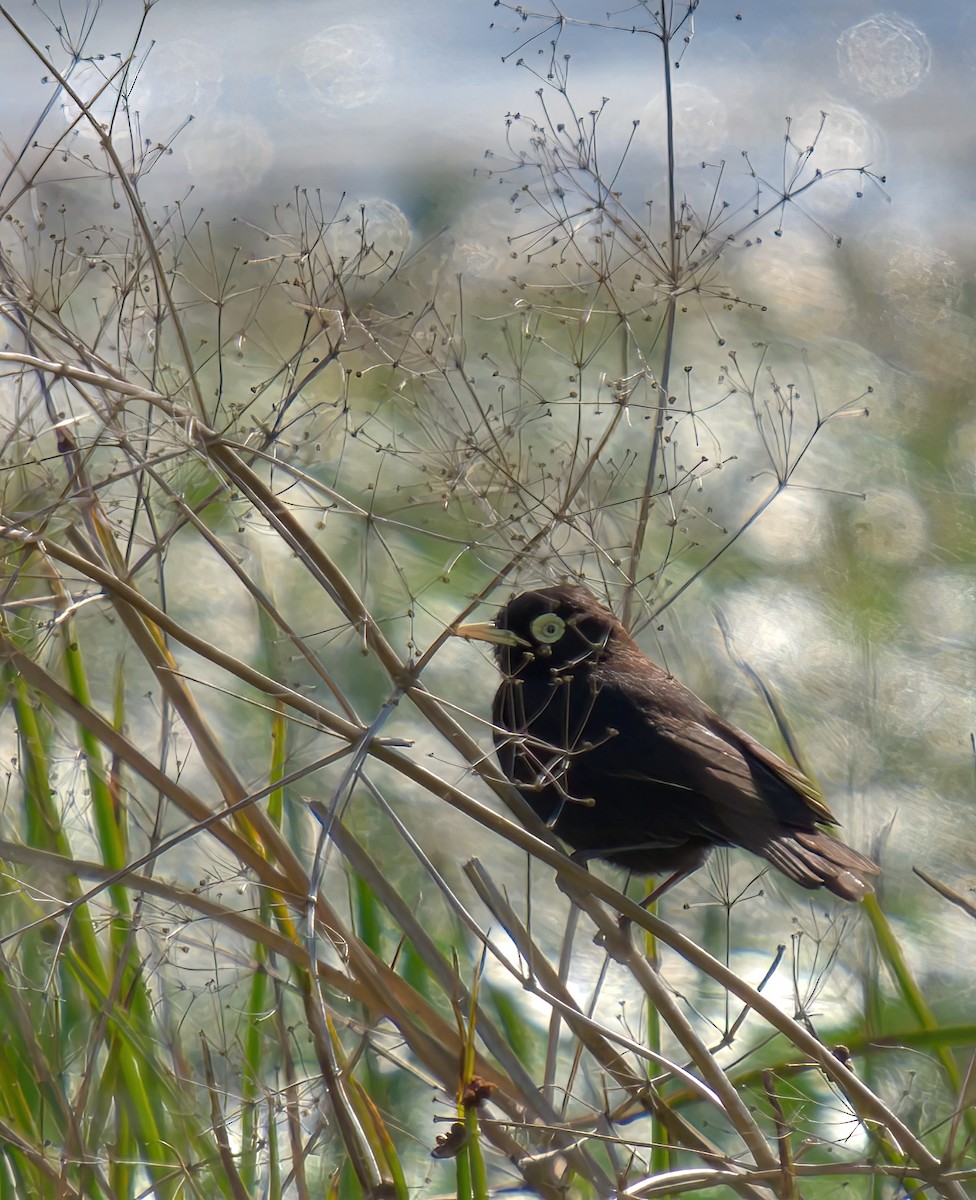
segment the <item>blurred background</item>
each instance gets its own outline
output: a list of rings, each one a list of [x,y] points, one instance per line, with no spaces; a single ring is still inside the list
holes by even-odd
[[[483,592],[482,620],[516,587],[578,575],[630,619],[645,650],[736,723],[782,750],[782,732],[755,680],[770,690],[804,767],[819,781],[851,844],[882,860],[881,903],[942,1025],[967,1020],[974,997],[971,916],[927,887],[914,866],[973,901],[976,696],[976,441],[972,159],[976,16],[968,5],[703,3],[674,38],[669,96],[651,9],[474,4],[156,3],[107,2],[52,11],[20,4],[7,15],[3,108],[6,273],[25,286],[7,293],[7,349],[49,357],[16,316],[37,306],[69,357],[83,341],[132,382],[185,398],[194,372],[208,421],[249,448],[355,587],[404,660],[425,656],[423,683],[490,755],[491,654],[438,637]],[[211,496],[212,476],[173,430],[149,420],[106,438],[90,412],[6,376],[4,521],[58,536],[76,520],[54,452],[59,421],[79,438],[132,575],[199,637],[308,695],[323,696],[323,681],[254,607],[265,590],[366,726],[375,719],[432,771],[499,807],[470,767],[405,699],[387,713],[391,685],[354,623],[236,485]],[[784,941],[794,960],[768,987],[785,1009],[818,996],[834,1025],[855,1019],[872,984],[895,1009],[857,913],[756,875],[756,864],[734,851],[664,899],[663,914],[755,982]],[[414,827],[432,863],[462,893],[461,862],[475,852],[531,904],[541,943],[558,947],[568,908],[547,867],[526,872],[526,854],[379,766],[372,784]],[[338,801],[418,912],[435,891],[367,791],[353,793],[316,727],[291,730],[285,832],[310,865],[318,832],[303,803]],[[166,749],[158,684],[102,610],[98,581],[81,581],[68,605],[95,648],[88,664],[96,707],[121,709],[134,741]],[[253,790],[267,780],[271,719],[251,692],[204,657],[181,665],[233,765]],[[112,136],[134,180],[160,256],[131,265],[126,198],[76,100],[43,67],[46,55]],[[64,817],[85,856],[96,846],[76,747],[65,732],[51,747]],[[239,865],[201,840],[159,863],[175,880],[237,886]],[[6,558],[8,614],[48,636],[52,599],[12,553]],[[572,984],[614,1013],[634,991],[581,937]],[[134,808],[133,852],[173,825],[144,794]],[[206,757],[177,735],[173,775],[206,793]],[[165,483],[127,492],[132,446],[142,436]],[[187,344],[182,350],[149,295],[160,272],[171,284]],[[682,227],[680,288],[666,231],[670,177]],[[645,477],[655,484],[646,538],[634,549]],[[13,775],[24,731],[9,723],[0,751]],[[196,945],[178,969],[210,971],[209,947]],[[560,508],[561,490],[586,468],[586,488]],[[706,989],[694,1002],[719,1025],[721,1004]],[[228,554],[183,520],[192,508]],[[677,959],[668,976],[677,989],[696,987]],[[342,890],[347,876],[331,853],[326,877]],[[5,815],[18,826],[22,799],[11,792]],[[673,176],[666,137],[669,98],[673,109]],[[662,378],[673,412],[657,409]],[[661,315],[677,294],[673,329]],[[649,465],[649,429],[662,433]]]
[[[801,722],[808,765],[837,797],[852,837],[864,843],[894,820],[888,854],[918,855],[921,830],[930,867],[951,858],[963,879],[976,867],[976,847],[957,835],[972,806],[976,602],[973,568],[976,423],[970,385],[974,357],[969,103],[974,93],[976,21],[966,5],[902,5],[897,12],[845,2],[801,9],[775,4],[706,4],[695,14],[677,48],[674,96],[678,190],[698,215],[728,205],[722,230],[737,234],[721,261],[721,283],[744,302],[732,311],[697,304],[679,335],[679,361],[706,410],[721,393],[728,347],[737,346],[747,376],[760,360],[746,357],[750,337],[771,345],[761,364],[826,412],[848,405],[871,412],[828,429],[789,488],[662,618],[665,626],[644,645],[744,724],[763,704],[728,660],[712,607],[718,602],[738,651],[779,690],[791,721]],[[506,116],[540,111],[537,94],[564,67],[576,113],[600,109],[600,154],[632,208],[661,199],[665,109],[657,42],[613,30],[641,16],[584,4],[523,19],[506,7],[433,3],[419,16],[400,5],[319,3],[194,5],[172,0],[152,6],[136,50],[129,100],[144,145],[168,147],[139,185],[150,210],[202,228],[221,253],[257,257],[297,186],[314,194],[323,215],[365,207],[371,236],[397,254],[418,255],[426,286],[444,286],[460,270],[471,304],[510,308],[514,236],[541,224],[530,207],[513,214]],[[710,531],[694,535],[701,563],[752,510],[763,488],[764,448],[740,444],[753,414],[729,407],[706,416],[705,450],[735,456],[751,470],[709,479]],[[86,95],[133,44],[141,13],[129,3],[65,9],[64,26],[97,61],[77,64],[73,79]],[[5,142],[26,138],[53,89],[24,45],[12,42],[5,86]],[[55,206],[96,218],[90,195],[54,157],[29,195],[50,221]],[[750,227],[760,189],[785,189],[813,145],[809,175],[866,166],[871,178],[835,174]],[[274,364],[275,331],[263,342],[248,329],[233,367],[242,381]],[[59,47],[53,24],[26,5],[19,17],[38,44]],[[71,99],[60,95],[44,131],[78,118]],[[96,141],[83,122],[68,135],[73,154],[84,155]],[[94,110],[108,121],[118,100],[109,88]]]

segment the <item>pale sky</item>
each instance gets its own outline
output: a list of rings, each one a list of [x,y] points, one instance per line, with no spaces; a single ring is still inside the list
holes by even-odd
[[[242,199],[279,196],[296,184],[367,198],[381,195],[407,210],[420,204],[418,176],[448,170],[468,178],[489,150],[503,151],[506,111],[533,111],[540,82],[531,71],[546,72],[554,30],[544,20],[524,22],[489,0],[432,0],[413,7],[381,0],[213,3],[161,0],[149,13],[140,50],[151,49],[132,95],[144,138],[166,142],[191,114],[194,121],[175,138],[173,157],[147,186],[164,198],[191,176],[202,203],[240,207]],[[863,150],[890,179],[904,221],[920,220],[919,203],[939,224],[941,203],[969,207],[961,185],[971,160],[976,20],[969,5],[905,3],[892,10],[844,0],[816,3],[706,0],[695,14],[694,33],[677,76],[686,156],[735,158],[745,148],[760,161],[777,158],[786,116],[840,110],[853,153]],[[571,53],[570,90],[581,112],[610,99],[604,127],[616,126],[623,137],[636,117],[642,121],[641,139],[654,143],[653,115],[660,102],[660,52],[651,37],[566,26],[555,54]],[[52,94],[27,49],[6,32],[4,134],[13,145]],[[83,90],[131,48],[140,8],[129,0],[109,0],[98,14],[85,49],[110,56],[96,66],[76,68]],[[24,26],[42,44],[54,45],[54,60],[62,69],[68,60],[40,15],[24,2]],[[569,17],[607,23],[607,3],[582,0],[561,10]],[[610,22],[650,24],[644,10],[629,6],[614,10]],[[88,5],[66,0],[65,15],[79,25]],[[539,0],[539,12],[554,12],[546,0]]]

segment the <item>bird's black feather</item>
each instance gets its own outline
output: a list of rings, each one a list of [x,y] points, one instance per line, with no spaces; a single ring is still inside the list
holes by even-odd
[[[494,636],[479,634],[494,641],[502,679],[492,709],[499,763],[533,809],[572,849],[642,873],[685,872],[700,866],[713,845],[741,846],[762,857],[805,888],[825,887],[845,899],[856,900],[873,890],[867,878],[879,872],[875,863],[844,845],[821,827],[837,824],[821,794],[805,775],[720,716],[645,656],[617,619],[584,588],[564,584],[517,595],[497,614]]]

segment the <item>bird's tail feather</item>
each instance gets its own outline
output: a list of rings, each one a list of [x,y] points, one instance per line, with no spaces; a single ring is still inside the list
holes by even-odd
[[[768,861],[801,886],[811,889],[822,887],[845,899],[856,901],[874,892],[874,888],[865,877],[880,874],[879,867],[873,862],[823,831],[796,830],[771,839],[760,851]]]

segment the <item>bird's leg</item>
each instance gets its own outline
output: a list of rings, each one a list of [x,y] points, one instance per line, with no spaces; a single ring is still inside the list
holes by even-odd
[[[640,903],[640,907],[647,909],[658,899],[673,886],[698,869],[698,863],[693,866],[681,868],[677,870],[651,891]]]
[[[577,850],[569,855],[570,861],[579,866],[584,870],[589,871],[589,861],[595,857],[594,853],[590,851],[581,850]]]
[[[672,887],[696,870],[700,864],[696,863],[692,866],[686,866],[675,871],[650,892],[640,903],[640,907],[647,909]],[[632,922],[631,918],[621,915],[618,921],[618,925],[622,931],[626,931]]]
[[[593,855],[585,851],[576,851],[568,856],[570,861],[588,871],[588,862]],[[560,891],[567,895],[572,899],[571,893],[564,886],[558,871],[556,877],[556,884]]]

